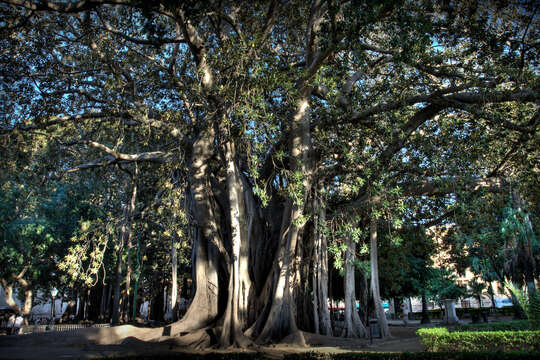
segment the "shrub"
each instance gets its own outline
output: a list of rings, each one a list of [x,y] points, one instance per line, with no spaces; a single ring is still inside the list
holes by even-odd
[[[366,352],[354,353],[329,353],[309,352],[307,353],[300,353],[288,354],[284,356],[283,360],[432,360],[522,360],[529,360],[538,359],[539,353],[514,352],[509,353],[497,352],[434,352],[404,353],[370,353]]]
[[[511,306],[505,306],[497,310],[498,312],[504,316],[513,316],[516,311],[514,306],[513,305]]]
[[[515,321],[510,321],[489,323],[479,324],[473,324],[459,325],[454,327],[454,331],[512,331],[535,330],[540,330],[540,326],[532,326],[530,322],[526,320],[517,320]]]
[[[540,331],[480,331],[476,332],[464,331],[449,332],[446,328],[434,328],[430,329],[419,329],[416,333],[420,336],[423,346],[429,351],[498,351],[540,351]]]
[[[435,319],[441,319],[443,318],[443,314],[442,310],[438,309],[439,310],[428,310],[428,315],[429,313],[430,318]]]
[[[456,314],[459,318],[472,317],[473,314],[477,314],[480,315],[484,312],[486,312],[490,313],[492,309],[488,307],[483,307],[481,308],[456,308]]]

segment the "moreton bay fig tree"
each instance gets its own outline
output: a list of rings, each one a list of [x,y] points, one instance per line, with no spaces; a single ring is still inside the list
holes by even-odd
[[[183,188],[193,247],[194,295],[185,316],[167,329],[187,344],[203,346],[212,343],[225,347],[285,341],[304,343],[303,330],[330,334],[326,222],[338,213],[352,208],[368,217],[372,209],[386,208],[390,199],[440,197],[457,191],[499,188],[501,173],[488,171],[476,160],[495,138],[484,137],[480,146],[476,144],[478,132],[517,136],[524,147],[538,134],[538,18],[534,16],[534,2],[492,2],[404,1],[167,1],[109,0],[68,1],[0,0],[0,96],[2,104],[0,131],[1,139],[10,139],[23,132],[47,132],[74,156],[56,171],[65,175],[98,167],[155,164],[150,175],[160,179],[171,175],[159,169],[174,167],[174,173],[186,180]],[[365,224],[364,234],[371,234],[373,274],[377,271],[377,224],[374,217]],[[134,329],[124,334],[146,340],[159,339],[164,329]],[[364,336],[364,325],[354,308],[354,331],[347,329],[346,336]],[[378,276],[371,283],[376,302],[380,302]],[[507,117],[504,109],[510,103],[521,109]],[[109,341],[123,338],[113,327]],[[468,151],[477,158],[460,161]],[[378,316],[383,316],[381,304],[375,304]]]

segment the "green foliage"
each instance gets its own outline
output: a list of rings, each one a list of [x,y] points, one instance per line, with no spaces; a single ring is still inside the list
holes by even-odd
[[[81,221],[79,229],[71,239],[71,243],[64,258],[58,264],[58,268],[67,275],[67,280],[72,286],[75,282],[80,281],[89,287],[94,286],[98,280],[98,273],[103,266],[105,254],[111,237],[115,235],[115,231],[111,223],[105,223],[104,219],[97,219],[92,221]]]
[[[477,332],[471,331],[466,331],[450,332],[445,328],[427,328],[425,329],[419,329],[417,332],[421,339],[422,345],[429,351],[439,352],[440,351],[530,351],[540,351],[540,331],[481,331]]]
[[[514,284],[506,280],[505,285],[512,293],[518,301],[520,305],[532,326],[536,327],[540,326],[540,291],[537,290],[532,292],[528,292]]]
[[[56,263],[66,251],[69,240],[76,230],[79,219],[93,217],[93,210],[90,204],[81,198],[79,192],[82,187],[60,182],[52,183],[40,189],[10,181],[6,181],[0,188],[0,218],[4,219],[0,225],[0,276],[6,280],[26,269],[24,278],[35,286],[40,285],[47,286],[58,279],[55,278]]]
[[[537,248],[536,237],[534,231],[529,225],[528,214],[520,208],[513,208],[508,206],[503,209],[503,219],[500,225],[500,232],[503,237],[507,238],[511,238],[515,237],[523,243],[533,243]]]
[[[448,240],[452,245],[453,260],[465,259],[467,261],[461,261],[460,270],[468,267],[483,280],[487,282],[497,281],[502,283],[508,278],[520,284],[524,283],[524,275],[526,271],[532,272],[536,270],[531,268],[531,258],[537,258],[540,253],[540,244],[531,225],[535,215],[524,210],[520,200],[511,199],[509,206],[508,194],[501,195],[491,194],[480,194],[472,197],[469,204],[462,206],[462,213],[455,216],[460,229],[452,234],[453,239]],[[463,253],[469,254],[464,258]],[[533,201],[531,206],[535,206]]]
[[[428,297],[441,304],[446,299],[457,299],[465,295],[466,289],[456,283],[456,277],[451,269],[444,268],[432,268],[433,275],[430,279],[427,288]]]
[[[416,296],[423,292],[432,276],[432,262],[431,258],[436,249],[435,245],[432,239],[428,237],[422,227],[403,227],[399,231],[391,232],[382,227],[379,245],[380,253],[385,254],[379,258],[381,289],[381,294],[384,298]],[[396,236],[403,240],[396,243]]]

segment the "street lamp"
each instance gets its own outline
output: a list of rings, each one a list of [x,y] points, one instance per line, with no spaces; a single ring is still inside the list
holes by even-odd
[[[50,292],[51,292],[52,300],[52,322],[54,325],[55,319],[55,298],[58,292],[59,291],[55,288],[52,288]]]

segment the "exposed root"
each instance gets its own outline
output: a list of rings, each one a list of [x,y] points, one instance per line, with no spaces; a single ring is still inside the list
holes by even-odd
[[[182,336],[178,336],[169,338],[161,342],[176,347],[180,347],[193,349],[198,350],[202,349],[209,348],[215,343],[216,337],[212,329],[200,329]]]
[[[301,347],[308,347],[305,337],[304,332],[300,331],[296,331],[282,339],[280,343],[288,345],[296,346]]]

